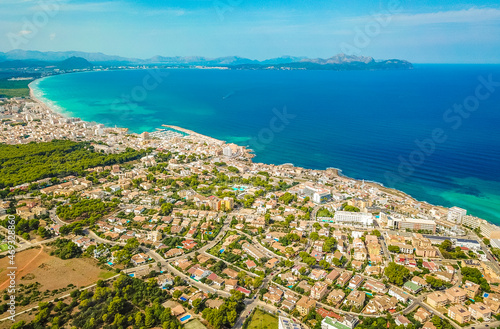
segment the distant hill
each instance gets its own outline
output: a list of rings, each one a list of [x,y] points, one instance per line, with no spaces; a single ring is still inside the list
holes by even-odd
[[[0,62],[0,68],[5,69],[35,68],[57,68],[63,70],[84,69],[93,67],[94,65],[86,60],[82,58],[78,57],[71,57],[61,61],[53,62],[37,60],[27,59],[29,60],[12,60]]]
[[[328,63],[326,62],[320,63],[308,61],[304,61],[281,64],[271,64],[267,65],[259,64],[248,64],[231,66],[230,69],[252,69],[256,70],[289,69],[296,70],[300,69],[305,70],[334,70],[338,71],[355,70],[377,70],[400,69],[404,70],[413,68],[413,66],[410,62],[394,59],[396,60],[376,61],[371,61],[367,62],[361,61],[355,61],[335,63]]]
[[[71,57],[58,63],[55,65],[60,69],[65,69],[63,70],[72,69],[84,69],[93,67],[94,65],[85,59],[80,57]]]
[[[353,69],[412,68],[411,63],[399,59],[378,61],[370,57],[339,54],[326,59],[318,58],[312,59],[304,57],[283,56],[260,61],[237,56],[232,56],[213,58],[198,56],[176,56],[172,57],[156,56],[147,59],[129,58],[117,56],[112,56],[100,53],[91,53],[74,51],[56,52],[46,52],[23,50],[13,50],[5,53],[0,52],[0,62],[0,67],[7,65],[21,65],[25,64],[32,65],[52,64],[57,66],[56,62],[61,62],[72,59],[64,68],[86,68],[90,65],[103,66],[138,65],[173,65],[190,66],[194,65],[207,66],[229,66],[233,68],[252,68],[257,69],[272,68],[276,66],[300,69]]]

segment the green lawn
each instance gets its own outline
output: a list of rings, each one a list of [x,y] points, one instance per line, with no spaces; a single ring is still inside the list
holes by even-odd
[[[99,276],[100,279],[107,279],[115,275],[116,275],[116,273],[107,271],[104,271],[100,273]]]
[[[277,329],[278,327],[278,318],[266,312],[264,312],[256,308],[253,314],[247,327],[247,329]]]
[[[205,327],[198,319],[194,319],[184,325],[185,328],[188,329],[206,329],[206,325]]]

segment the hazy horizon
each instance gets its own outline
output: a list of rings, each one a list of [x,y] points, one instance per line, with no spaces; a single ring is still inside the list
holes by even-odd
[[[167,4],[151,3],[147,1],[65,0],[20,1],[4,0],[0,17],[0,51],[5,52],[15,49],[47,51],[68,51],[99,52],[131,58],[150,58],[154,56],[194,56],[215,57],[236,56],[260,60],[288,55],[315,58],[327,58],[339,53],[368,56],[378,59],[399,58],[415,63],[500,63],[500,4],[491,0],[450,2],[441,0],[412,3],[402,0],[372,1],[364,0],[353,3],[336,3],[320,0],[312,4],[304,0],[282,1],[204,0],[171,1]]]

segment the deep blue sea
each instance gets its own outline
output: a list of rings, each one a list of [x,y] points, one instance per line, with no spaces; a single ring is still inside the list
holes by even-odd
[[[290,163],[308,168],[323,169],[330,167],[340,168],[345,175],[355,178],[376,181],[401,190],[420,200],[444,206],[458,206],[467,209],[470,213],[500,225],[500,83],[500,65],[415,65],[414,70],[394,71],[278,71],[196,70],[192,69],[107,71],[59,75],[36,81],[32,86],[36,95],[62,113],[115,126],[127,127],[134,132],[152,131],[164,124],[177,125],[213,137],[253,148],[256,154],[255,161],[275,164]]]

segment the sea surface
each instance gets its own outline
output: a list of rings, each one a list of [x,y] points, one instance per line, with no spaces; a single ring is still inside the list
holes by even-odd
[[[220,139],[251,147],[257,153],[253,161],[276,164],[289,163],[307,168],[322,169],[329,167],[340,168],[345,176],[374,181],[403,191],[420,200],[439,205],[464,207],[472,214],[500,225],[500,83],[500,65],[415,65],[414,70],[374,71],[275,71],[182,69],[101,71],[53,76],[32,83],[35,95],[61,113],[112,126],[126,127],[135,132],[152,131],[164,124],[176,125]]]

